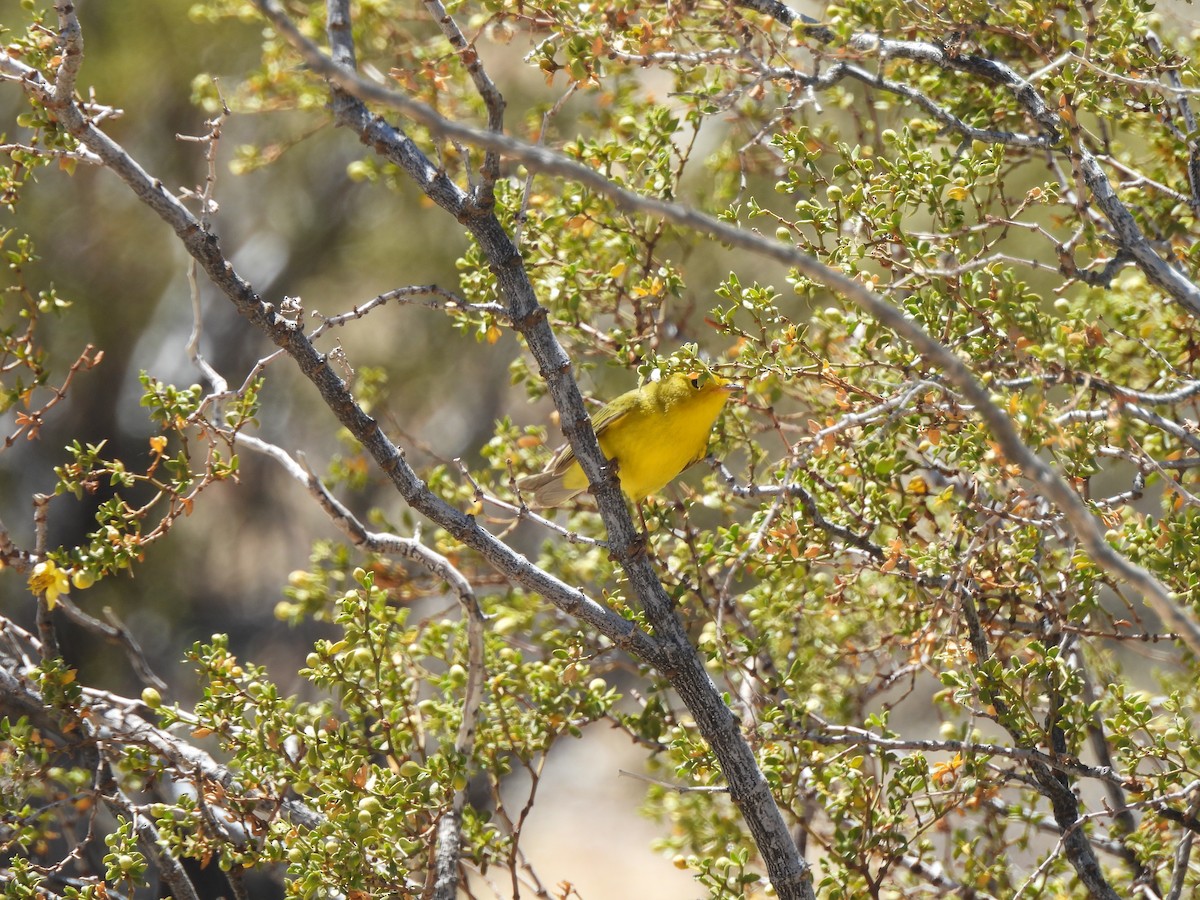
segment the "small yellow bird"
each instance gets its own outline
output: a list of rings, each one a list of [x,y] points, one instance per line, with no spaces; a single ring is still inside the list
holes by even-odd
[[[704,455],[712,426],[732,392],[741,391],[741,387],[712,374],[676,373],[627,392],[604,406],[593,419],[593,427],[605,456],[616,463],[622,490],[631,501],[638,502],[659,490]],[[519,490],[533,492],[531,507],[544,508],[559,506],[588,488],[587,480],[569,444],[560,449],[545,472],[517,480]]]

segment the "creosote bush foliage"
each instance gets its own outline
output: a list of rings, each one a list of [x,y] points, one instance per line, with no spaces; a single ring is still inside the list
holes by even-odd
[[[225,0],[170,6],[171,51],[135,78],[138,9],[27,0],[0,19],[0,183],[5,276],[0,303],[0,516],[0,878],[9,897],[286,896],[307,897],[569,897],[580,891],[544,882],[521,834],[551,798],[537,792],[547,761],[596,728],[620,732],[635,757],[664,872],[683,868],[710,897],[1188,898],[1200,891],[1200,670],[1200,340],[1200,36],[1192,7],[1131,0],[844,2],[801,9],[766,0],[647,4]],[[716,423],[707,458],[636,509],[626,503],[586,419],[591,406],[654,376],[710,370],[745,387]],[[253,659],[238,628],[215,620],[195,643],[165,609],[230,590],[239,605],[275,611],[254,626],[294,652]],[[561,510],[531,511],[516,479],[541,470],[568,439],[593,487]],[[301,567],[274,567],[277,532],[308,524]],[[123,229],[156,234],[156,277]],[[628,896],[658,896],[653,870],[629,874]],[[167,118],[145,96],[148,78],[179,107]],[[577,822],[590,854],[607,854],[606,835]],[[247,546],[255,567],[222,576]],[[212,508],[226,527],[192,528]]]

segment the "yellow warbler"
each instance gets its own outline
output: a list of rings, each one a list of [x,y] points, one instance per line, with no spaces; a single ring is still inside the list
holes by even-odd
[[[712,426],[731,393],[742,388],[714,375],[676,373],[625,393],[603,407],[593,419],[593,426],[605,456],[616,463],[622,490],[635,503],[656,492],[704,455]],[[546,508],[560,505],[588,488],[586,478],[569,444],[560,449],[545,472],[517,480],[519,489],[532,492],[532,506]]]

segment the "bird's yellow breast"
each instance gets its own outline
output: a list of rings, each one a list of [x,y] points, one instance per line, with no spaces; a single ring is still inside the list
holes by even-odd
[[[599,435],[599,442],[606,457],[617,462],[622,491],[635,502],[658,491],[704,453],[712,426],[729,396],[725,391],[716,388],[688,395],[664,409],[656,409],[646,404],[638,404]],[[568,488],[581,489],[586,488],[586,479],[576,463],[563,482]]]

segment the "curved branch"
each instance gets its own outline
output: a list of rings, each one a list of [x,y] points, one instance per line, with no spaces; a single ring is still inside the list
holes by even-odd
[[[470,582],[445,556],[426,546],[418,540],[385,533],[372,532],[324,487],[320,479],[279,447],[252,436],[236,434],[237,442],[265,455],[279,463],[289,475],[304,484],[338,526],[358,546],[370,552],[402,556],[415,562],[436,577],[450,584],[462,607],[467,637],[467,677],[463,695],[462,716],[453,749],[465,767],[470,763],[482,701],[485,670],[483,630],[485,619]],[[466,786],[455,791],[451,808],[443,814],[439,824],[435,860],[434,900],[454,900],[458,886],[458,867],[461,855],[461,823],[468,790]]]

